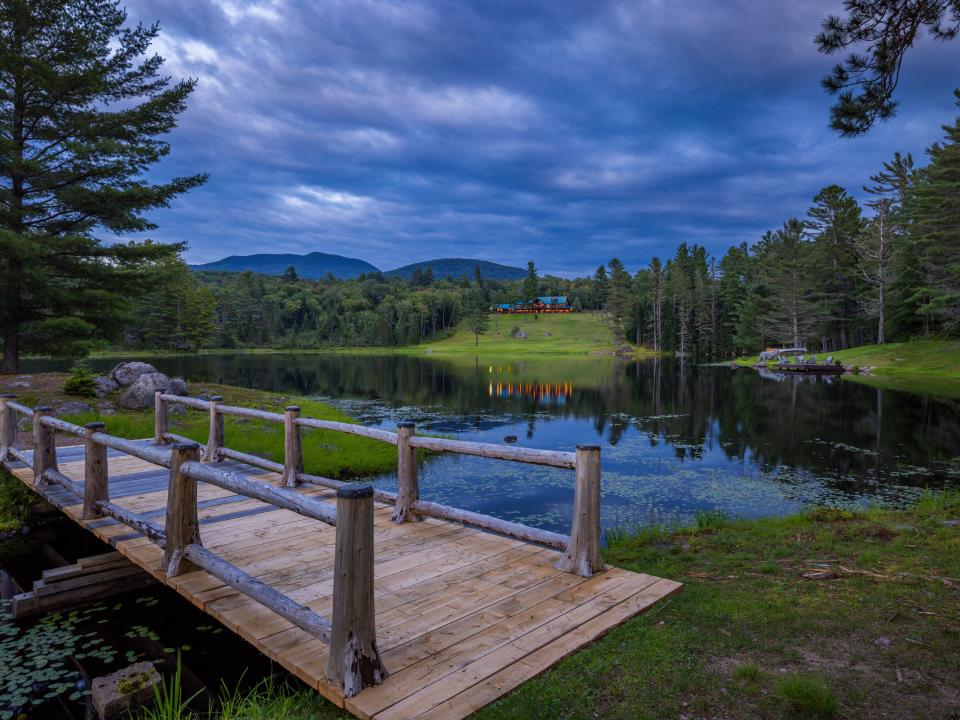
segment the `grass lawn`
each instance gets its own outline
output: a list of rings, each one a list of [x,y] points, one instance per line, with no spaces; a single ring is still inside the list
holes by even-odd
[[[932,494],[905,512],[877,509],[860,512],[819,509],[786,518],[731,522],[713,513],[702,514],[696,528],[648,530],[616,539],[605,552],[608,563],[685,582],[684,592],[625,624],[474,716],[480,719],[590,719],[721,718],[739,720],[790,718],[960,718],[960,497],[959,493]],[[234,714],[234,702],[222,718],[349,718],[310,690],[253,694],[243,702],[243,714]]]
[[[581,312],[583,313],[531,315],[511,315],[491,316],[488,329],[480,337],[478,345],[473,333],[461,325],[449,338],[403,349],[407,352],[441,354],[523,355],[528,354],[585,354],[612,353],[616,350],[610,325],[599,313]],[[527,337],[519,338],[514,336],[514,329],[522,331]]]
[[[879,387],[954,397],[960,397],[960,341],[917,340],[908,342],[879,345],[870,345],[832,353],[833,357],[849,368],[869,368],[869,374],[845,374],[844,379]],[[757,360],[757,355],[746,358],[739,358],[736,362],[743,365],[753,365]],[[825,358],[827,354],[817,353],[819,359]]]

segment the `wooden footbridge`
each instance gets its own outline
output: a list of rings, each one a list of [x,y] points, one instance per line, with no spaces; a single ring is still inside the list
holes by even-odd
[[[412,423],[401,423],[395,432],[302,417],[295,406],[282,414],[157,393],[153,440],[131,441],[108,435],[102,422],[81,427],[53,417],[48,407],[27,408],[8,395],[0,397],[0,460],[15,476],[155,578],[168,585],[338,705],[361,718],[464,718],[682,587],[674,581],[603,566],[600,554],[600,453],[597,447],[578,447],[575,453],[525,449],[418,436]],[[418,496],[416,450],[465,454],[576,470],[572,532],[566,536],[427,501]],[[304,472],[300,435],[313,429],[350,433],[397,445],[398,493],[376,491],[368,484],[345,483]],[[224,447],[225,414],[285,425],[284,464]],[[172,403],[209,413],[210,433],[204,446],[168,432],[167,409]],[[32,418],[34,451],[19,449],[16,424],[21,416]],[[82,438],[80,446],[56,447],[57,432]]]

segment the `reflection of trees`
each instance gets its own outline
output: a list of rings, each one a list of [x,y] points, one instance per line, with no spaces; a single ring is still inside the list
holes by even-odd
[[[162,371],[192,379],[312,395],[374,399],[400,406],[442,406],[478,428],[495,426],[489,416],[506,415],[523,419],[531,436],[538,420],[554,417],[586,420],[614,445],[632,428],[645,433],[651,445],[668,442],[680,459],[703,457],[704,451],[720,445],[727,457],[750,461],[767,471],[782,466],[809,470],[829,480],[835,489],[853,491],[862,482],[876,481],[890,471],[950,459],[960,453],[960,402],[890,391],[885,392],[835,378],[763,376],[751,370],[679,365],[669,360],[622,362],[548,363],[536,368],[513,366],[498,379],[541,390],[504,395],[490,392],[491,375],[487,367],[471,359],[465,363],[404,356],[278,355],[239,355],[159,358],[153,361]],[[98,360],[97,367],[109,368],[114,362]],[[547,386],[564,388],[562,392],[544,391]]]

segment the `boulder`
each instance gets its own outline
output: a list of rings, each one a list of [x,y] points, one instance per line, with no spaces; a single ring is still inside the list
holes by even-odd
[[[166,391],[170,384],[170,378],[162,373],[153,372],[140,375],[124,392],[120,400],[121,406],[126,409],[144,409],[154,406],[154,398],[156,390]]]
[[[87,403],[75,401],[68,401],[59,406],[55,411],[55,415],[59,416],[76,415],[95,412],[94,408]]]
[[[156,368],[147,363],[137,361],[120,363],[110,373],[111,378],[122,387],[127,387],[134,383],[140,376],[150,373],[157,373]]]
[[[94,395],[97,397],[104,397],[119,389],[119,384],[109,376],[99,375],[94,378],[92,382]]]
[[[111,674],[93,679],[92,686],[92,700],[95,711],[101,720],[111,720],[127,716],[141,707],[154,703],[154,688],[161,683],[161,676],[151,661],[142,661]]]
[[[188,386],[185,380],[179,377],[175,377],[170,379],[167,390],[168,394],[180,396],[188,396]]]

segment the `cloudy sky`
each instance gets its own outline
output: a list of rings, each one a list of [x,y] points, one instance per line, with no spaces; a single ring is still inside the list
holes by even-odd
[[[127,0],[130,20],[161,23],[162,34],[155,46],[172,75],[198,77],[198,89],[172,138],[173,152],[153,173],[158,178],[207,170],[211,181],[152,217],[161,226],[150,237],[189,242],[188,262],[206,262],[234,253],[323,251],[362,258],[384,269],[435,257],[467,256],[520,265],[533,258],[542,271],[568,275],[587,272],[617,255],[634,271],[656,255],[669,256],[679,242],[700,243],[716,254],[804,212],[817,189],[835,181],[855,193],[896,149],[921,155],[953,116],[959,46],[924,39],[906,59],[899,95],[899,116],[860,139],[841,139],[827,128],[830,100],[818,84],[835,60],[817,53],[812,40],[824,15],[841,10],[841,0],[743,0],[525,1],[313,0]]]

